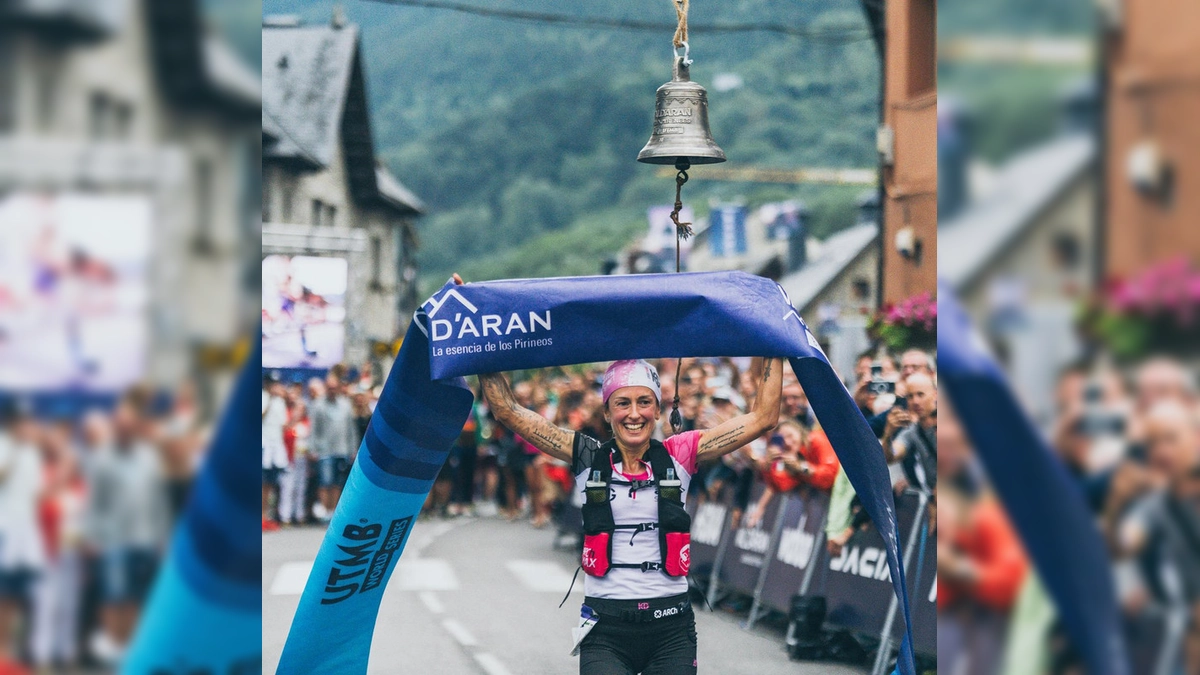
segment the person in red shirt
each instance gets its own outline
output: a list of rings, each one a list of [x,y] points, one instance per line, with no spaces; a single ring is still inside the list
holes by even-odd
[[[943,407],[938,433],[940,446],[937,461],[939,481],[935,491],[937,552],[938,661],[950,672],[963,671],[987,675],[998,672],[1011,611],[1026,574],[1028,563],[1020,542],[1002,507],[986,483],[957,420],[950,410]]]
[[[790,492],[805,484],[824,491],[831,490],[841,465],[825,433],[818,428],[809,431],[794,420],[785,419],[775,428],[768,445],[767,455],[763,462],[761,472],[766,488],[762,496],[747,517],[746,526],[753,527],[757,524],[766,506],[775,494]]]

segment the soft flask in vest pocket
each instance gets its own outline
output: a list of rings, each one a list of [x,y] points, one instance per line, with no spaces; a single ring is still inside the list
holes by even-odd
[[[667,468],[665,478],[659,481],[659,522],[660,544],[663,555],[663,569],[669,576],[678,577],[687,576],[690,566],[690,526],[691,518],[683,507],[681,500],[681,482],[677,479],[673,468]]]
[[[585,483],[586,500],[582,508],[585,526],[583,547],[581,559],[581,567],[586,574],[598,577],[604,576],[609,570],[611,563],[612,536],[615,524],[611,508],[608,503],[610,498],[608,483],[603,481],[599,471],[592,471],[592,478]]]

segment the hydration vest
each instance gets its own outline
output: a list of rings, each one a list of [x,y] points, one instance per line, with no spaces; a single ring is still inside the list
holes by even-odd
[[[653,480],[634,480],[630,485],[631,492],[653,486],[658,494],[658,522],[620,525],[615,524],[611,503],[611,486],[616,447],[614,440],[603,444],[595,454],[586,485],[586,498],[582,510],[584,530],[584,543],[581,568],[591,576],[604,577],[611,568],[631,568],[646,571],[660,570],[669,576],[680,577],[687,575],[690,562],[690,517],[682,504],[681,482],[675,475],[675,465],[665,446],[657,440],[651,440],[645,459],[650,464]],[[612,563],[613,538],[616,530],[633,530],[632,536],[651,531],[658,531],[661,560],[638,563]]]

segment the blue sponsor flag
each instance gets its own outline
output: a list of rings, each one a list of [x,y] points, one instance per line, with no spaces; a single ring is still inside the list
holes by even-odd
[[[941,285],[938,298],[938,362],[940,383],[946,390],[962,423],[1044,584],[1057,605],[1066,632],[1092,675],[1124,675],[1131,672],[1121,631],[1109,559],[1082,492],[1019,405],[999,367],[992,358],[948,286]]]
[[[387,536],[397,520],[415,516],[470,410],[471,394],[455,379],[470,374],[630,358],[662,358],[684,356],[760,356],[788,358],[862,502],[884,538],[889,568],[906,626],[897,669],[905,675],[913,675],[910,612],[898,542],[895,507],[890,478],[877,439],[780,286],[768,279],[738,272],[517,280],[443,286],[417,313],[383,393],[357,461],[300,602],[278,673],[365,673],[373,628],[383,588],[404,546],[403,535],[393,544]]]
[[[713,208],[710,212],[710,227],[708,233],[711,254],[716,257],[743,255],[747,252],[746,225],[747,210],[744,206],[736,205],[726,205]]]
[[[177,672],[247,674],[261,671],[261,543],[259,486],[260,452],[253,441],[261,439],[261,420],[254,413],[259,392],[260,355],[257,351],[242,370],[179,524],[175,528],[170,546],[120,672],[129,675],[153,675]]]

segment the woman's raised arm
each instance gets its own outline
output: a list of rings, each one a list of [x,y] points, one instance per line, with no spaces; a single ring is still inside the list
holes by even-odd
[[[518,404],[514,397],[507,379],[502,373],[492,373],[479,376],[482,391],[490,409],[497,420],[510,430],[519,435],[540,450],[550,456],[568,463],[572,462],[572,446],[574,438],[574,432],[555,426],[539,414]]]
[[[754,409],[749,413],[733,418],[703,433],[700,439],[697,454],[697,461],[703,461],[717,458],[749,443],[777,424],[779,420],[783,365],[782,358],[764,359],[758,394],[755,398]]]

